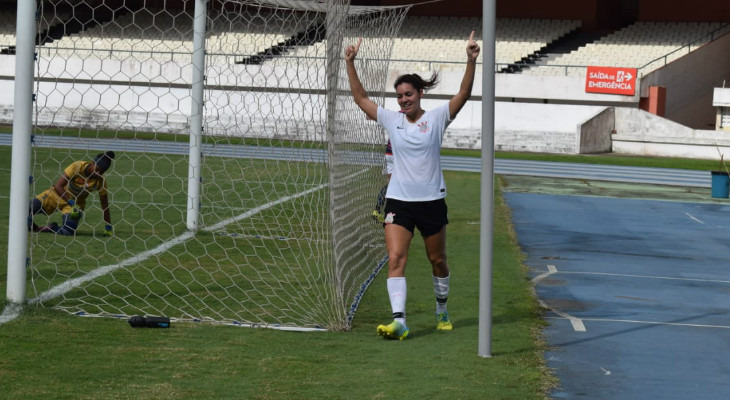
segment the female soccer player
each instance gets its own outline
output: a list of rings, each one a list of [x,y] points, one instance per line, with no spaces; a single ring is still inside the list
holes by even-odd
[[[364,113],[387,130],[392,146],[394,166],[386,194],[385,219],[385,238],[389,261],[387,286],[394,320],[390,324],[377,326],[377,333],[386,338],[403,340],[411,334],[405,322],[406,287],[405,270],[409,248],[415,228],[419,229],[425,243],[427,256],[431,264],[436,298],[436,329],[449,331],[453,328],[446,306],[449,290],[449,269],[446,258],[446,241],[447,207],[445,201],[446,189],[440,162],[440,147],[445,130],[470,97],[474,79],[476,63],[480,50],[472,31],[466,47],[467,60],[465,73],[458,92],[445,104],[427,112],[420,105],[425,90],[435,86],[439,77],[435,73],[428,81],[415,74],[402,75],[396,79],[394,86],[400,111],[386,110],[370,100],[358,76],[354,62],[363,39],[355,45],[349,45],[345,50],[345,59],[350,86],[355,102]]]
[[[112,226],[108,201],[107,186],[103,175],[109,168],[115,156],[113,150],[98,154],[92,161],[76,161],[66,167],[62,175],[53,186],[34,198],[30,202],[28,222],[29,228],[36,232],[53,232],[63,235],[74,235],[86,205],[86,199],[91,192],[98,191],[105,224],[104,235],[112,236]],[[46,226],[40,227],[33,223],[33,216],[41,212],[47,215],[51,215],[58,210],[62,212],[62,225],[53,222]]]

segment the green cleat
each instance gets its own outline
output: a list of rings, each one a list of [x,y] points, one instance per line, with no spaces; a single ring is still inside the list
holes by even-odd
[[[450,320],[448,312],[441,312],[443,313],[438,313],[436,316],[437,324],[436,329],[438,330],[442,330],[449,331],[453,330],[453,326]]]
[[[379,325],[377,328],[378,335],[382,336],[388,339],[394,339],[403,340],[409,337],[409,329],[404,325],[396,321],[392,321],[389,325]]]

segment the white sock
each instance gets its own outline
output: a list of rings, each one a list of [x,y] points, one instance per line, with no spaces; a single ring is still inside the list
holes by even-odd
[[[387,278],[387,287],[394,319],[405,326],[406,324],[405,310],[407,290],[406,281],[406,277]]]
[[[447,312],[447,302],[449,291],[449,285],[450,275],[444,278],[433,276],[434,291],[436,298],[436,314],[440,313]]]

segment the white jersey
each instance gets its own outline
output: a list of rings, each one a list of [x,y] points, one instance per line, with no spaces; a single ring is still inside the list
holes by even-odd
[[[386,170],[387,175],[391,175],[393,171],[393,157],[392,146],[390,141],[389,139],[386,146],[385,157],[386,167],[385,172]]]
[[[377,113],[377,122],[387,130],[392,145],[394,166],[388,187],[386,197],[403,201],[429,201],[441,199],[446,197],[446,188],[440,161],[440,150],[443,136],[446,129],[450,123],[449,104],[445,104],[423,114],[419,120],[414,123],[409,122],[404,114],[397,111],[387,110],[379,106]]]

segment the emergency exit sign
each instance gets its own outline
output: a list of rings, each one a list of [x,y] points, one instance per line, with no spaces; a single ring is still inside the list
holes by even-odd
[[[585,91],[591,93],[617,94],[620,95],[635,95],[635,90],[637,69],[633,68],[612,67],[592,66],[588,66],[587,69]]]

